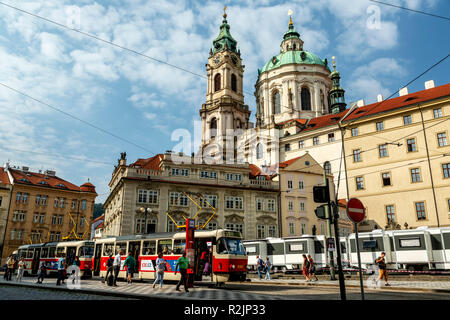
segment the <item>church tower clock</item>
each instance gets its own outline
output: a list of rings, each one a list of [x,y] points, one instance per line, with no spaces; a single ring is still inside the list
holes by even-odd
[[[237,41],[230,35],[230,26],[226,20],[227,16],[225,9],[219,35],[214,41],[206,66],[207,78],[207,86],[206,101],[200,110],[200,114],[202,121],[202,137],[201,150],[203,156],[207,155],[212,157],[217,161],[231,160],[236,158],[235,141],[235,135],[238,135],[240,130],[244,130],[248,128],[250,113],[248,106],[244,104],[243,79],[244,66],[242,62],[240,51],[237,47]]]

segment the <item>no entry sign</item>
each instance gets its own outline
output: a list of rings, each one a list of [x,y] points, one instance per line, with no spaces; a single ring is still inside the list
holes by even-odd
[[[361,201],[356,198],[352,198],[348,201],[347,206],[347,214],[350,219],[355,223],[359,223],[363,221],[365,216],[365,209]]]

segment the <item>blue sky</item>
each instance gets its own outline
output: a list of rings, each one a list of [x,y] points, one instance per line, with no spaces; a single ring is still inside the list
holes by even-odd
[[[61,177],[79,185],[89,179],[97,188],[100,203],[107,197],[109,179],[120,152],[127,151],[129,162],[171,149],[179,142],[171,141],[171,133],[177,129],[193,130],[194,120],[199,120],[199,110],[206,94],[206,79],[167,66],[56,26],[44,21],[0,5],[0,82],[133,142],[141,148],[115,138],[0,86],[0,160],[2,164],[9,160],[13,166],[29,166],[32,170],[53,169]],[[304,48],[331,62],[331,56],[336,56],[337,67],[341,74],[347,102],[363,99],[370,104],[380,92],[385,98],[450,52],[450,21],[385,6],[364,0],[267,1],[263,0],[229,1],[125,0],[93,1],[89,0],[21,1],[5,0],[4,2],[167,62],[204,76],[211,42],[218,35],[224,6],[228,6],[227,13],[232,35],[238,42],[245,69],[244,78],[245,102],[251,107],[253,123],[255,107],[253,92],[258,69],[278,52],[283,33],[287,30],[289,9],[293,10],[294,25],[304,41]],[[385,0],[390,3],[441,15],[450,14],[450,2],[443,0]],[[449,59],[407,87],[410,92],[424,90],[424,81],[433,79],[438,86],[449,82],[450,63]],[[370,27],[377,10],[380,18],[379,28]]]

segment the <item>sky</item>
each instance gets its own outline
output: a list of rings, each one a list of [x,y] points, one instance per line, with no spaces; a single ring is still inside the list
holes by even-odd
[[[108,183],[121,152],[127,152],[128,163],[173,149],[179,143],[172,135],[177,130],[187,130],[194,136],[194,121],[200,121],[199,112],[206,95],[206,64],[213,41],[219,33],[223,10],[226,4],[230,32],[238,44],[245,67],[244,80],[245,102],[252,112],[251,121],[255,122],[255,102],[253,93],[258,71],[273,56],[279,53],[282,37],[288,26],[288,9],[293,11],[292,17],[295,27],[304,42],[304,49],[330,61],[334,55],[348,103],[364,98],[366,104],[375,102],[378,94],[386,98],[444,57],[450,52],[450,21],[363,0],[322,0],[272,1],[268,0],[218,1],[142,0],[74,1],[0,0],[8,4],[189,71],[184,71],[77,33],[0,4],[0,135],[0,165],[27,166],[32,170],[54,170],[59,177],[79,185],[89,180],[95,186],[99,195],[96,202],[103,202],[109,194]],[[439,15],[450,15],[450,2],[446,0],[387,0],[384,2]],[[434,80],[436,86],[449,83],[450,59],[448,59],[408,86],[409,93],[423,90],[425,81]],[[9,88],[25,93],[27,98]]]

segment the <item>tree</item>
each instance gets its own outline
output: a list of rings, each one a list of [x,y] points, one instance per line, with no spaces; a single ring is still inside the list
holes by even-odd
[[[101,203],[96,203],[95,202],[94,207],[93,219],[95,219],[102,215],[104,213],[103,204]]]

